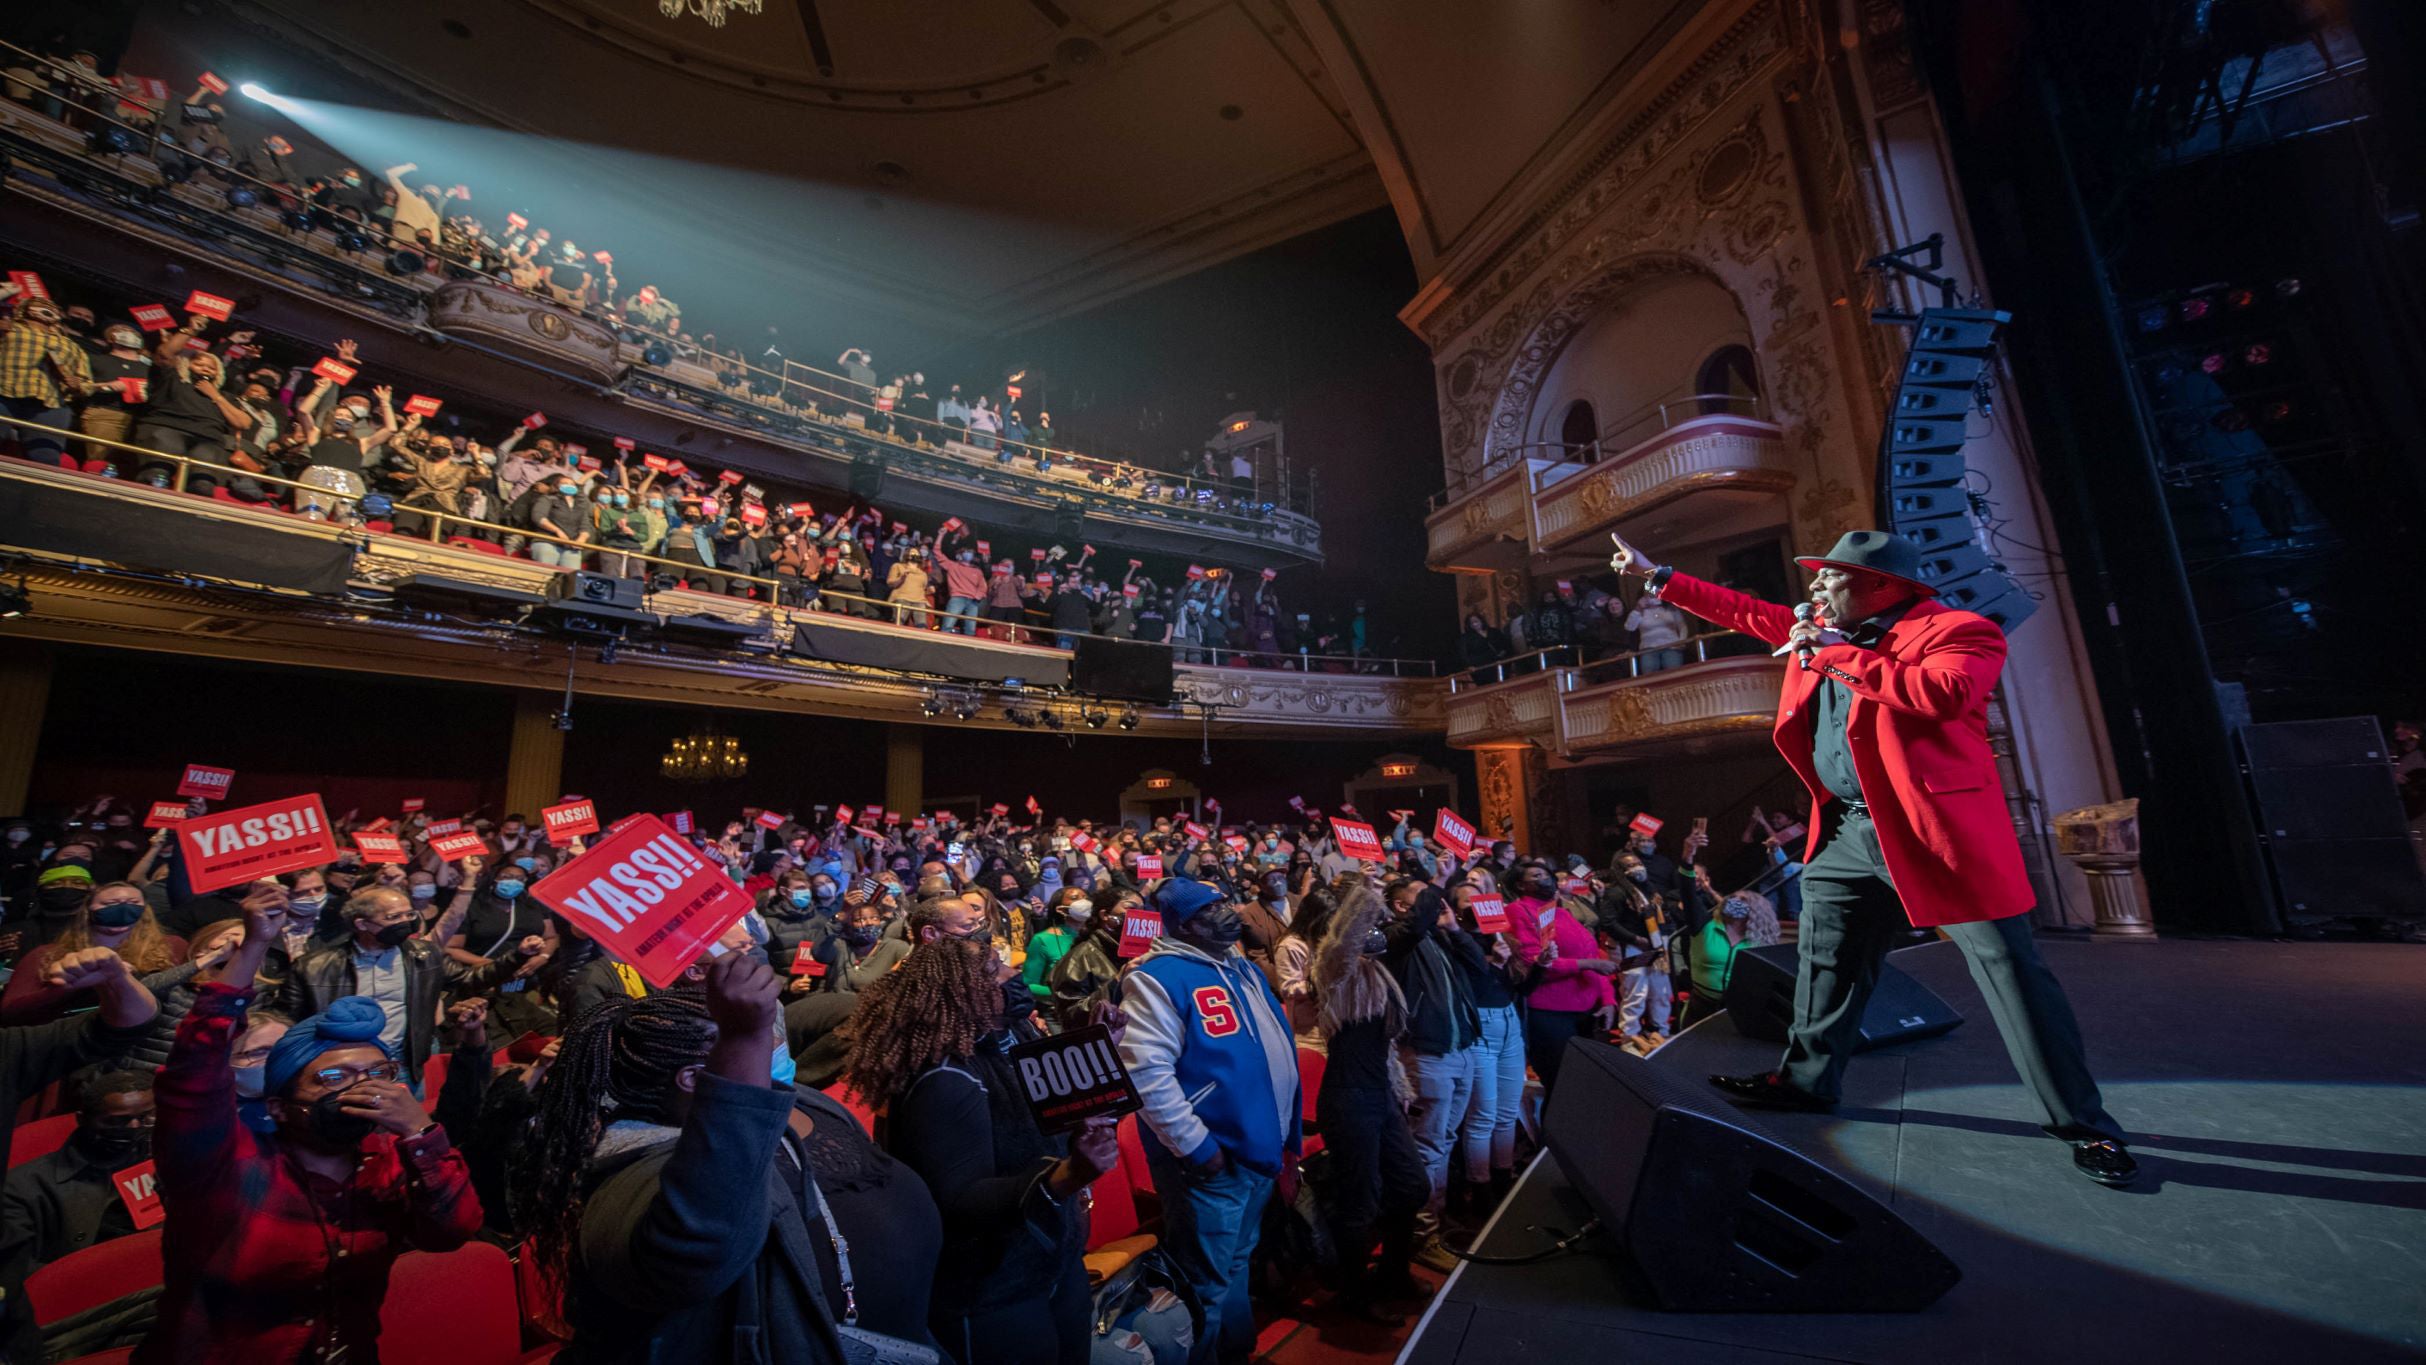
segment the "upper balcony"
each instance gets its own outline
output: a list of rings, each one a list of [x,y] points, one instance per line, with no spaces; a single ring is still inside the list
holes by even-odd
[[[806,474],[901,510],[982,518],[998,528],[1254,569],[1316,564],[1323,558],[1311,476],[1276,462],[1243,488],[1040,444],[978,443],[927,413],[881,410],[875,394],[844,376],[783,360],[773,370],[546,296],[523,291],[424,253],[420,270],[398,269],[389,244],[281,202],[283,188],[186,157],[142,128],[87,114],[102,139],[21,104],[0,99],[0,168],[12,206],[6,229],[13,260],[121,282],[174,302],[194,287],[245,301],[244,325],[300,340],[354,335],[384,364],[504,405],[545,405],[552,416],[666,448],[707,438],[721,464],[749,476],[790,482]]]
[[[624,639],[584,633],[585,603],[562,600],[566,572],[500,549],[508,529],[425,509],[409,534],[379,521],[356,527],[178,490],[192,462],[153,451],[146,458],[178,466],[177,487],[163,488],[0,456],[0,553],[14,558],[32,605],[0,625],[0,635],[502,686],[560,689],[694,705],[797,711],[909,722],[1184,736],[1288,737],[1438,733],[1446,689],[1428,661],[1297,655],[1275,658],[1200,647],[1177,653],[1168,702],[1125,704],[1084,694],[1070,684],[1073,655],[1041,619],[966,637],[893,622],[889,605],[830,591],[802,604],[798,585],[724,572],[738,595],[697,592],[676,582],[699,567],[645,556],[647,592]],[[257,483],[307,493],[319,491],[260,474]]]
[[[1479,749],[1532,745],[1563,759],[1580,762],[1706,752],[1744,737],[1765,736],[1771,728],[1784,666],[1755,641],[1730,631],[1709,631],[1663,649],[1630,651],[1584,664],[1574,663],[1571,648],[1541,651],[1450,677],[1446,701],[1447,737],[1457,747]]]
[[[1693,395],[1654,405],[1597,441],[1574,445],[1551,443],[1511,447],[1439,496],[1427,521],[1429,566],[1440,571],[1486,572],[1519,569],[1538,559],[1552,569],[1604,559],[1607,532],[1634,530],[1681,499],[1691,499],[1697,537],[1776,522],[1779,498],[1793,487],[1794,478],[1779,428],[1759,416],[1759,402],[1722,395]],[[1723,405],[1744,411],[1705,412]]]

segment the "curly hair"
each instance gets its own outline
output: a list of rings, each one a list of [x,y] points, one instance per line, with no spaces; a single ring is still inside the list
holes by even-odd
[[[528,1138],[511,1153],[509,1186],[516,1227],[529,1231],[543,1280],[557,1291],[571,1318],[569,1265],[586,1201],[588,1165],[610,1119],[665,1123],[677,1073],[704,1061],[718,1034],[700,994],[678,990],[601,1004],[585,1012],[565,1031],[559,1056],[537,1089]]]
[[[842,1030],[847,1049],[843,1080],[869,1105],[881,1107],[903,1092],[926,1070],[950,1058],[970,1056],[980,1036],[996,1026],[1004,1002],[992,978],[990,945],[983,942],[944,938],[919,945],[899,966],[860,993],[858,1006]]]

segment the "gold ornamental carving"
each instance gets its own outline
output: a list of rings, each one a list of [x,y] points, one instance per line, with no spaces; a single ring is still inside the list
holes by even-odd
[[[1596,523],[1611,516],[1624,501],[1617,488],[1617,478],[1614,471],[1591,477],[1582,484],[1575,496],[1586,515]]]
[[[1517,729],[1518,720],[1512,699],[1503,693],[1487,696],[1484,701],[1484,729],[1486,733],[1499,734]]]
[[[451,335],[476,338],[529,357],[555,369],[609,384],[620,377],[624,369],[617,337],[609,326],[550,302],[481,280],[453,281],[430,293],[426,303],[429,326]]]
[[[1630,687],[1615,692],[1607,699],[1605,736],[1609,741],[1626,741],[1647,735],[1659,728],[1643,689]]]

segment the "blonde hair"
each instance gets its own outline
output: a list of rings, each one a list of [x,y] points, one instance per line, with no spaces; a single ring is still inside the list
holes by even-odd
[[[176,964],[176,958],[146,901],[142,914],[115,950],[131,971],[138,976],[165,969]],[[75,921],[52,944],[53,960],[93,946],[89,920],[96,896],[106,890],[125,889],[141,894],[142,888],[127,880],[97,884],[88,893]]]

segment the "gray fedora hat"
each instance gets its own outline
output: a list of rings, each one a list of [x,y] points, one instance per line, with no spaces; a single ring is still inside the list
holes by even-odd
[[[1918,547],[1900,535],[1879,530],[1858,530],[1845,532],[1827,555],[1812,557],[1797,557],[1796,562],[1804,568],[1813,570],[1825,566],[1877,575],[1897,580],[1929,596],[1939,594],[1936,588],[1916,578],[1922,556]]]

